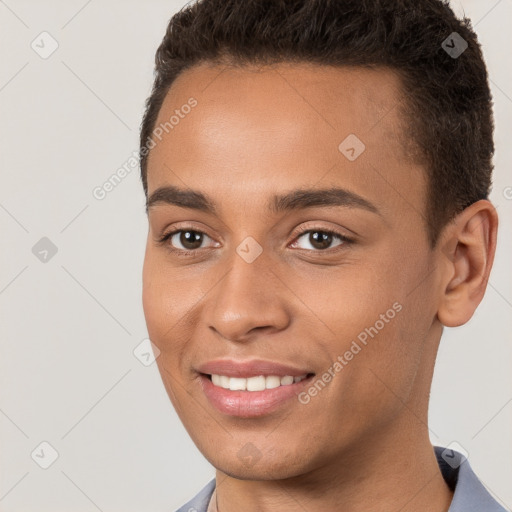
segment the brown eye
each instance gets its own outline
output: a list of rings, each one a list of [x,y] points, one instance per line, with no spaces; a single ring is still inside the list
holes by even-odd
[[[320,251],[324,251],[343,244],[350,241],[345,237],[337,233],[324,230],[316,230],[312,229],[302,233],[301,235],[297,237],[297,241],[293,244],[302,249],[312,249]],[[311,247],[300,246],[298,242],[301,239],[305,239],[307,243],[309,243]],[[332,244],[337,238],[340,242],[333,246]]]
[[[180,229],[175,229],[164,234],[157,240],[159,244],[166,247],[170,251],[180,255],[184,255],[191,256],[199,252],[199,249],[205,249],[211,247],[219,247],[219,243],[215,241],[203,231],[187,227],[183,227]]]
[[[312,244],[312,246],[318,249],[324,249],[328,248],[331,244],[333,239],[333,235],[328,233],[321,232],[315,231],[317,232],[310,232],[308,241]]]
[[[174,233],[171,238],[171,242],[179,242],[184,250],[192,250],[200,248],[202,244],[204,233],[199,232],[190,230],[182,230]],[[176,247],[179,249],[181,247]]]

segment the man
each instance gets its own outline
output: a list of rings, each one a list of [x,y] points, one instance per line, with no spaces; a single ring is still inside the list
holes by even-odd
[[[427,421],[429,392],[437,350],[444,326],[453,327],[467,323],[482,299],[494,259],[498,218],[489,198],[493,151],[491,99],[480,48],[468,20],[458,20],[445,1],[437,0],[203,0],[189,5],[172,18],[156,56],[156,77],[141,128],[141,172],[147,203],[149,229],[143,274],[143,305],[150,338],[159,350],[158,367],[170,399],[193,441],[216,470],[216,478],[180,511],[388,511],[417,512],[504,511],[474,475],[468,461],[458,451],[431,445]]]

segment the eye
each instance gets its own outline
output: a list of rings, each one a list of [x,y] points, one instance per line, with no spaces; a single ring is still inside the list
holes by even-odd
[[[309,229],[304,231],[298,236],[296,240],[304,239],[306,246],[298,246],[298,248],[302,249],[320,251],[325,251],[342,245],[351,243],[353,241],[342,234],[334,231],[322,229]],[[332,247],[333,242],[337,239],[340,242],[333,246]],[[298,243],[299,242],[294,242],[291,247],[297,247]],[[306,247],[308,243],[311,247]]]
[[[170,246],[170,249],[183,252],[192,252],[204,247],[201,247],[205,239],[212,239],[202,231],[190,229],[181,229],[179,230],[175,230],[165,234],[159,239],[159,243]]]
[[[311,229],[302,228],[295,240],[290,246],[296,248],[317,252],[326,252],[337,247],[353,243],[353,240],[340,233],[330,230],[309,228]],[[208,240],[212,240],[207,234],[199,230],[186,228],[176,229],[164,234],[158,239],[158,243],[167,247],[170,251],[180,253],[186,255],[191,255],[208,246],[203,246],[203,243]],[[335,245],[332,244],[337,241]]]

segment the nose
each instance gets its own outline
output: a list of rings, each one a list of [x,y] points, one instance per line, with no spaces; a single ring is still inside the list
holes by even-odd
[[[231,268],[215,288],[215,293],[211,294],[208,305],[204,311],[209,328],[217,332],[222,337],[233,342],[246,342],[263,331],[270,333],[277,332],[287,327],[290,322],[290,315],[289,306],[286,301],[287,289],[275,272],[270,269],[271,262],[267,261],[263,254],[250,264],[235,253],[230,260]]]

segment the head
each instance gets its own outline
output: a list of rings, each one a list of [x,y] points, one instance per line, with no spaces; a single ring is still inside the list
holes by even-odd
[[[157,363],[171,401],[195,443],[215,467],[238,478],[273,479],[302,475],[361,452],[361,447],[378,447],[409,434],[425,436],[429,388],[442,328],[467,323],[483,296],[495,249],[497,216],[488,199],[493,155],[491,98],[480,47],[468,20],[459,20],[442,0],[394,0],[284,1],[208,0],[189,5],[172,18],[156,56],[156,77],[141,127],[141,176],[147,200],[149,228],[143,274],[143,305],[150,338],[160,351]],[[208,363],[228,360],[246,364],[263,359],[256,372],[264,373],[267,362],[276,362],[308,375],[279,406],[253,414],[234,400],[233,410],[215,406],[210,395]],[[443,42],[456,31],[468,46],[456,59],[445,50]],[[450,47],[461,43],[448,38]]]

